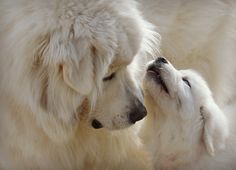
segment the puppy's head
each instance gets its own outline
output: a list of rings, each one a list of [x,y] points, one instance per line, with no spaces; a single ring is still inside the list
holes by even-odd
[[[190,146],[193,148],[203,143],[209,154],[214,155],[215,149],[223,148],[228,134],[228,129],[227,120],[224,114],[215,102],[209,89],[208,86],[201,76],[191,70],[176,70],[171,64],[171,63],[164,58],[160,57],[148,64],[144,82],[144,90],[146,101],[151,101],[155,106],[157,114],[162,114],[170,124],[173,128],[171,133],[176,133],[177,137],[175,138],[184,139],[191,139],[189,140],[184,140],[186,143],[185,147]]]

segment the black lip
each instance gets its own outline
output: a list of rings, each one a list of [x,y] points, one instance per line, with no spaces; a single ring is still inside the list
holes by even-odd
[[[103,127],[103,126],[98,120],[94,119],[92,122],[92,127],[96,129],[99,129]]]
[[[164,91],[168,94],[169,94],[169,91],[162,77],[160,71],[161,69],[162,68],[155,65],[151,65],[147,68],[147,72],[155,81],[156,82],[159,84],[160,84],[161,88],[165,90]]]

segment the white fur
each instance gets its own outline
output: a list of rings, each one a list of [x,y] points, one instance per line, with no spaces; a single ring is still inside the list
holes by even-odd
[[[136,8],[136,3],[132,1],[120,0],[116,1],[104,0],[39,0],[0,0],[0,7],[0,145],[0,169],[129,169],[147,169],[149,165],[147,157],[139,141],[132,128],[120,131],[109,131],[113,129],[126,128],[130,126],[127,113],[132,109],[134,99],[142,100],[139,89],[130,70],[127,66],[138,52],[143,53],[150,53],[152,49],[152,44],[156,44],[157,34],[152,31],[152,26],[143,20]],[[99,120],[105,128],[96,131],[90,126],[93,119]],[[103,78],[114,72],[116,73],[115,77],[110,81],[103,82]]]
[[[165,56],[178,68],[192,68],[201,73],[208,83],[214,93],[217,102],[223,103],[228,101],[233,96],[232,91],[236,91],[235,86],[232,88],[232,82],[233,80],[235,85],[235,67],[236,59],[235,61],[236,51],[235,45],[236,39],[236,0],[139,0],[141,4],[140,7],[145,17],[151,22],[156,25],[158,31],[162,37],[160,48],[161,53]]]
[[[197,170],[201,169],[212,170],[234,170],[236,166],[235,158],[236,160],[236,136],[235,115],[236,103],[232,103],[222,108],[217,105],[205,81],[200,75],[192,70],[177,70],[169,63],[167,64],[162,64],[160,68],[160,74],[168,89],[169,93],[165,92],[160,84],[155,80],[154,76],[147,72],[143,83],[145,104],[148,111],[148,116],[144,121],[140,134],[146,147],[152,156],[152,159],[156,169],[171,169],[176,170],[193,169]],[[189,87],[183,79],[183,78],[187,79],[192,87]],[[153,64],[152,61],[149,65]]]

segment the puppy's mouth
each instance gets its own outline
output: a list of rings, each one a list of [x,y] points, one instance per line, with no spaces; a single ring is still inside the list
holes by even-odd
[[[164,80],[163,79],[160,72],[161,72],[161,68],[158,67],[154,65],[150,65],[147,69],[147,74],[153,78],[157,84],[159,84],[162,89],[168,94],[169,94],[169,91]]]

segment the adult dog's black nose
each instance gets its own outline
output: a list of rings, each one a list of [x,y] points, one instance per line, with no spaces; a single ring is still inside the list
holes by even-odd
[[[160,64],[168,64],[168,62],[164,57],[160,57],[156,59],[155,62],[155,63]]]
[[[129,119],[130,123],[134,124],[136,122],[144,118],[147,114],[146,108],[144,106],[138,99],[135,99],[133,108],[130,111],[129,115]]]
[[[96,129],[99,129],[103,127],[103,126],[98,120],[94,119],[92,122],[92,127]]]

